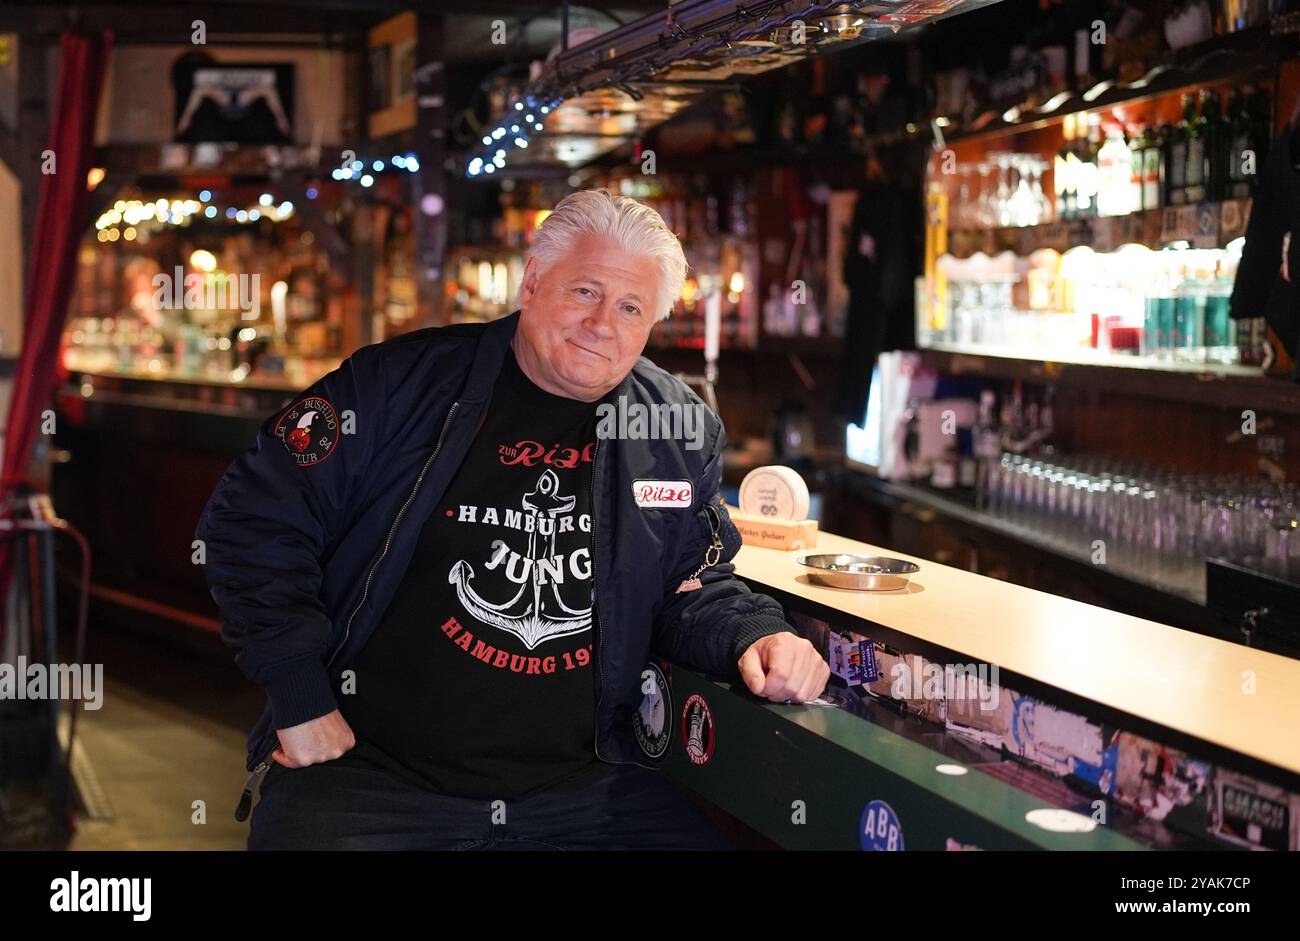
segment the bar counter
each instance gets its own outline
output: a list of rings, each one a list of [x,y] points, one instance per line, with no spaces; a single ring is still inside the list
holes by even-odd
[[[782,551],[745,545],[735,559],[737,575],[783,602],[789,620],[828,657],[831,634],[875,648],[881,679],[851,687],[836,677],[817,703],[781,704],[764,701],[736,683],[666,663],[673,740],[663,767],[682,786],[784,849],[1044,849],[1139,850],[1300,848],[1300,661],[1253,649],[912,557],[920,568],[906,590],[855,593],[813,584],[796,558],[808,552],[908,556],[823,532],[812,550]],[[985,665],[999,693],[989,713],[944,694],[900,692],[890,682],[912,656],[935,666]]]
[[[744,545],[735,559],[737,572],[756,589],[780,595],[789,607],[810,607],[788,601],[793,598],[918,641],[919,646],[998,666],[1003,673],[1098,707],[1097,712],[1135,718],[1202,743],[1207,743],[1300,777],[1300,661],[1029,589],[823,532],[813,550],[780,551]],[[796,557],[811,552],[902,557],[921,566],[906,590],[894,592],[856,592],[819,586],[809,580]],[[1250,676],[1254,678],[1254,693],[1242,692]]]

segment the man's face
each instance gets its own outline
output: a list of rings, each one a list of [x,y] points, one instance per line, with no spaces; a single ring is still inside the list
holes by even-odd
[[[644,348],[655,320],[659,270],[649,257],[628,254],[613,239],[586,233],[574,241],[573,249],[542,274],[535,258],[528,260],[519,296],[521,316],[513,347],[522,370],[533,382],[550,393],[584,401],[595,401],[619,384],[630,371]]]

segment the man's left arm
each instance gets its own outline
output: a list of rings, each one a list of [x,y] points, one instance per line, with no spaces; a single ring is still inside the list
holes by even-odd
[[[696,502],[683,539],[656,620],[654,646],[658,652],[689,667],[732,678],[739,676],[752,693],[776,701],[806,701],[822,694],[830,669],[813,645],[787,624],[780,603],[766,595],[753,592],[734,573],[733,559],[742,540],[719,495],[725,435],[720,424],[704,468],[695,485]],[[716,562],[695,575],[699,588],[688,580],[706,560],[716,527],[721,545]]]

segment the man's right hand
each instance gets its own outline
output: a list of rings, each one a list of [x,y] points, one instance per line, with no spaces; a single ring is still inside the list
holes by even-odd
[[[285,767],[299,768],[332,760],[339,757],[354,747],[356,742],[353,732],[339,710],[335,708],[333,712],[301,724],[276,731],[281,745],[272,753],[271,758]]]

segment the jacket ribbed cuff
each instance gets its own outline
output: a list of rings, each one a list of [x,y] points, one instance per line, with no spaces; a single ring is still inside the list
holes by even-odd
[[[732,656],[733,666],[754,642],[763,637],[783,632],[789,632],[798,635],[798,631],[781,618],[774,615],[763,614],[743,619],[737,634]]]
[[[298,664],[278,674],[264,686],[270,701],[274,728],[280,730],[292,727],[333,712],[337,705],[328,673],[319,661],[313,660],[309,662]]]

